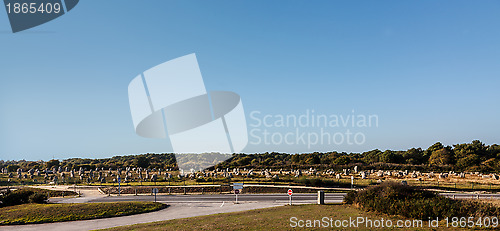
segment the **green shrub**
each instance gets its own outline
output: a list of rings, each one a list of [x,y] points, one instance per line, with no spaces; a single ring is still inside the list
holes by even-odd
[[[38,192],[36,192],[29,196],[29,203],[33,203],[42,204],[47,202],[48,196],[46,194]]]
[[[33,190],[29,188],[24,188],[13,191],[8,191],[2,196],[0,198],[1,203],[0,204],[1,207],[6,206],[18,205],[22,204],[31,203],[46,203],[47,197],[44,193]]]
[[[368,211],[376,211],[391,215],[400,215],[406,217],[418,219],[425,219],[438,217],[442,218],[446,217],[491,216],[500,216],[500,208],[496,207],[492,205],[473,201],[455,200],[441,196],[433,192],[422,190],[418,188],[394,182],[386,182],[377,186],[371,186],[361,191],[350,191],[345,198],[346,203],[356,205]]]

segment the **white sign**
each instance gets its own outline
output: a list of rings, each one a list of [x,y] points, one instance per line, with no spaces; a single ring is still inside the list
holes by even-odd
[[[292,205],[292,196],[293,192],[292,189],[288,189],[287,193],[289,196],[289,205]]]

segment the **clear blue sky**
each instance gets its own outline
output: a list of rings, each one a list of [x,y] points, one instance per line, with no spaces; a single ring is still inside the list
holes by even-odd
[[[479,139],[487,144],[500,143],[500,1],[196,1],[82,0],[71,12],[53,21],[23,32],[11,33],[6,12],[0,8],[0,160],[25,159],[30,160],[78,157],[91,158],[150,152],[169,152],[171,148],[168,140],[148,139],[137,136],[134,131],[128,103],[127,87],[130,81],[140,73],[160,63],[196,52],[207,90],[226,90],[236,92],[241,96],[249,125],[254,122],[248,117],[251,111],[259,111],[263,114],[304,114],[308,109],[320,114],[347,115],[353,113],[367,115],[376,114],[379,118],[379,127],[350,129],[364,134],[367,140],[361,145],[314,145],[309,148],[303,145],[248,145],[244,152],[282,151],[287,152],[337,151],[360,152],[376,148],[402,150],[412,147],[427,147],[438,141],[448,145]],[[270,128],[271,132],[285,133],[296,128]],[[346,131],[345,127],[330,131]]]

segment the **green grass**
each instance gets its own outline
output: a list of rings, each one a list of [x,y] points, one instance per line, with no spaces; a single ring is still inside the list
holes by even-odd
[[[112,217],[149,212],[159,210],[166,207],[164,204],[151,202],[117,202],[113,203],[85,203],[63,204],[27,204],[11,206],[0,208],[0,225],[25,224],[70,221],[90,219]]]
[[[285,206],[239,212],[212,215],[181,219],[128,226],[105,229],[111,231],[124,231],[133,230],[137,231],[162,230],[296,230],[313,229],[311,228],[306,228],[290,227],[290,217],[296,217],[302,220],[321,220],[324,216],[335,220],[356,219],[356,217],[366,217],[370,219],[390,219],[394,221],[405,218],[381,215],[371,212],[366,212],[349,205],[295,205],[293,206]],[[393,230],[429,230],[427,221],[423,221],[423,228],[416,229],[400,228],[393,228]],[[441,222],[438,230],[457,230],[444,228],[445,223]],[[359,227],[347,230],[368,230],[364,225]],[[317,228],[315,229],[332,230],[330,226],[329,228]],[[344,229],[346,228],[337,228],[334,226],[333,230]]]

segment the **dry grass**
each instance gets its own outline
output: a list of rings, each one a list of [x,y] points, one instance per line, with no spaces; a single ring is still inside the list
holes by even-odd
[[[500,207],[500,200],[494,199],[480,199],[482,200],[478,200],[482,202],[491,204],[497,207]]]
[[[107,229],[111,231],[123,231],[134,230],[138,231],[161,230],[256,230],[301,230],[305,229],[308,230],[321,229],[330,230],[333,228],[294,228],[290,226],[290,218],[293,217],[304,220],[320,220],[324,217],[332,218],[334,220],[349,220],[349,218],[356,219],[356,217],[366,217],[370,219],[391,219],[395,224],[397,220],[405,218],[394,216],[387,216],[369,212],[362,211],[350,205],[301,205],[297,206],[287,206],[239,212],[212,215],[181,219],[129,226]],[[392,230],[433,230],[428,227],[428,223],[424,220],[422,228],[415,229],[403,228],[392,228]],[[364,225],[357,228],[336,228],[334,225],[334,230],[342,229],[343,230],[368,230]],[[445,223],[441,222],[438,230],[457,230],[444,227]]]

